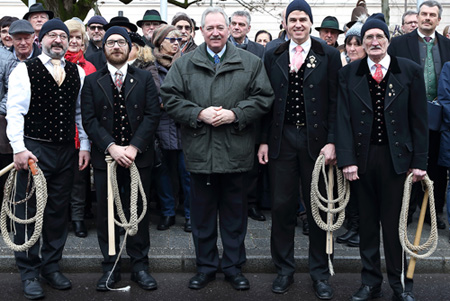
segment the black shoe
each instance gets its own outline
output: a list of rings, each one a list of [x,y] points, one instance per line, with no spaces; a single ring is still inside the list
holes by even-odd
[[[436,217],[436,225],[438,229],[444,229],[446,228],[446,224],[445,223],[442,219],[441,217],[437,216]],[[430,217],[426,217],[425,219],[425,223],[428,223],[426,224],[431,225],[431,219]]]
[[[317,298],[321,299],[322,300],[329,300],[333,298],[333,290],[329,284],[327,280],[319,280],[313,282],[313,287]]]
[[[379,298],[383,296],[381,289],[381,286],[373,286],[373,287],[366,285],[363,284],[355,294],[353,294],[350,300],[353,301],[362,301]]]
[[[98,281],[96,286],[96,290],[99,291],[106,291],[110,290],[107,288],[114,288],[115,284],[119,281],[121,280],[121,274],[118,272],[113,273],[110,271],[106,271]],[[110,276],[108,283],[108,285],[107,287],[106,283],[110,274],[111,274],[111,278]]]
[[[59,290],[63,290],[71,288],[72,285],[70,280],[66,277],[61,273],[61,272],[58,271],[44,275],[42,275],[42,278],[52,287]]]
[[[44,298],[44,292],[42,288],[38,279],[39,278],[32,278],[34,279],[30,279],[23,281],[23,288],[24,296],[28,299],[34,300]],[[7,299],[6,295],[4,297]]]
[[[355,233],[354,235],[350,237],[347,241],[347,245],[351,247],[359,247],[360,242],[360,238],[359,233]]]
[[[358,234],[358,232],[351,229],[344,233],[344,234],[337,237],[336,240],[337,243],[344,244],[348,241],[350,237],[355,236],[353,235]]]
[[[282,294],[286,293],[289,289],[290,285],[294,282],[293,276],[279,275],[278,275],[276,279],[273,281],[272,288],[272,292],[280,294]]]
[[[392,300],[397,301],[414,301],[415,299],[414,294],[411,292],[405,292],[398,294],[399,293],[394,293]]]
[[[168,230],[170,227],[171,226],[175,224],[175,216],[162,216],[158,225],[157,226],[157,230]]]
[[[266,221],[266,217],[264,215],[258,208],[255,207],[253,208],[248,209],[248,217],[249,217],[254,220],[259,221]]]
[[[239,290],[248,290],[250,287],[248,279],[241,273],[238,273],[238,274],[231,276],[225,276],[225,280],[229,282],[234,289]]]
[[[307,218],[306,218],[302,220],[302,233],[307,236],[309,236],[309,224]]]
[[[208,283],[216,279],[216,278],[215,274],[210,274],[202,273],[200,272],[190,279],[188,288],[189,287],[191,289],[201,289],[205,287]]]
[[[192,228],[191,221],[190,219],[186,219],[184,226],[184,231],[187,232],[192,232]]]
[[[157,288],[157,283],[153,277],[147,272],[147,271],[143,270],[138,272],[133,272],[131,275],[131,280],[137,283],[142,289],[147,290],[153,290]]]
[[[73,221],[72,224],[74,232],[76,236],[82,238],[87,237],[87,230],[84,221]]]

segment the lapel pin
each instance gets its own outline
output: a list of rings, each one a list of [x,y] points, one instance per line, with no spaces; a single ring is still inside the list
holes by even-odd
[[[388,95],[390,98],[392,95],[392,93],[389,92]]]
[[[133,83],[134,80],[132,79],[130,79],[130,83]]]
[[[389,84],[389,88],[392,89],[393,87],[393,85],[391,84]]]
[[[310,68],[311,68],[311,64],[309,63],[307,63],[307,67]]]

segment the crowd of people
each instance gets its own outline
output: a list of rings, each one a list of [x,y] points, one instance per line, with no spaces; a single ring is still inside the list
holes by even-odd
[[[326,301],[333,298],[325,231],[318,227],[311,213],[311,178],[317,156],[323,155],[327,165],[337,165],[351,184],[351,197],[346,210],[346,232],[336,238],[336,242],[359,248],[362,262],[361,285],[351,297],[354,301],[380,298],[382,281],[380,243],[382,234],[388,279],[395,300],[414,300],[412,279],[405,278],[402,264],[406,259],[399,240],[398,225],[406,176],[412,173],[414,184],[408,219],[409,224],[423,197],[421,181],[427,174],[434,183],[438,229],[446,229],[442,213],[447,202],[447,219],[450,224],[450,190],[447,186],[447,173],[450,168],[450,42],[447,25],[442,36],[436,30],[442,15],[442,5],[434,0],[424,1],[417,11],[406,11],[402,17],[402,25],[389,28],[382,13],[369,14],[364,1],[359,0],[342,30],[336,17],[327,15],[316,28],[320,38],[312,37],[313,10],[305,0],[292,0],[281,14],[281,32],[275,40],[267,30],[259,30],[252,42],[248,37],[251,27],[251,14],[246,11],[236,11],[229,18],[222,8],[210,7],[204,11],[199,25],[185,13],[177,13],[169,24],[154,10],[147,10],[141,20],[132,24],[126,16],[116,16],[109,21],[97,14],[84,23],[76,17],[63,22],[40,3],[34,4],[21,19],[11,16],[1,17],[0,81],[0,169],[13,162],[18,171],[15,200],[25,199],[27,192],[29,159],[36,160],[46,179],[48,196],[41,241],[25,252],[14,252],[25,295],[29,300],[44,298],[41,279],[56,289],[70,289],[72,284],[59,268],[71,221],[74,234],[82,239],[89,234],[84,219],[95,215],[103,272],[96,285],[97,291],[109,291],[121,280],[120,249],[120,229],[116,226],[113,246],[108,226],[107,156],[117,163],[116,173],[120,197],[126,216],[137,214],[130,211],[130,167],[136,166],[148,201],[157,200],[161,216],[156,228],[162,232],[175,225],[177,208],[183,208],[184,231],[192,233],[195,249],[197,272],[189,281],[188,288],[199,290],[207,286],[220,270],[235,290],[248,290],[251,284],[242,272],[246,259],[245,239],[248,218],[265,222],[264,209],[271,209],[271,253],[277,275],[272,284],[272,292],[284,294],[295,281],[294,236],[299,216],[303,233],[309,236],[309,270],[316,298]],[[155,290],[158,284],[149,272],[149,212],[142,216],[133,234],[127,237],[125,249],[131,260],[131,278],[144,290]],[[13,242],[23,244],[34,225],[16,224]],[[32,202],[16,204],[15,214],[20,218],[35,215],[37,208]],[[91,187],[95,187],[96,213],[91,212]],[[220,232],[224,252],[220,259],[217,242]],[[199,31],[205,42],[198,46],[193,39]],[[338,45],[338,35],[344,35],[344,45]],[[440,107],[438,113],[427,108],[436,104]],[[137,203],[137,212],[143,212],[143,203]],[[431,223],[429,210],[424,221]]]

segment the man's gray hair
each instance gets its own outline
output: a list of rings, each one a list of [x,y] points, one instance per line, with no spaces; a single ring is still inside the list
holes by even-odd
[[[251,22],[251,17],[249,13],[250,12],[244,11],[238,11],[234,12],[231,16],[231,20],[234,16],[245,17],[246,17],[247,21],[247,25],[250,26]]]
[[[208,14],[213,13],[219,13],[223,15],[227,28],[229,25],[229,19],[225,12],[222,8],[218,7],[208,7],[203,13],[201,19],[201,27],[204,28],[205,24],[205,19]]]
[[[417,15],[418,13],[418,12],[413,10],[409,10],[405,12],[402,16],[402,24],[403,26],[405,22],[405,18],[408,16],[413,15]]]
[[[429,1],[424,1],[419,7],[419,13],[421,8],[421,7],[425,5],[429,7],[433,7],[437,6],[439,10],[439,16],[438,14],[439,19],[441,19],[443,8],[439,1],[432,0],[427,0]]]

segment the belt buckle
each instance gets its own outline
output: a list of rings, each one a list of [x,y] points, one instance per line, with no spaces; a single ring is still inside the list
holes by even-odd
[[[300,128],[305,126],[305,123],[296,123],[295,125],[297,129],[301,129]]]

